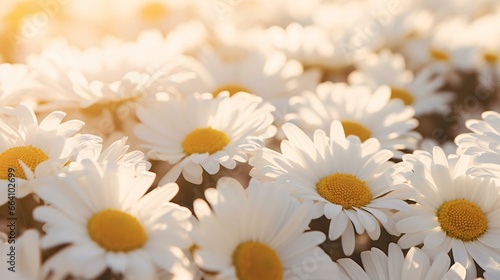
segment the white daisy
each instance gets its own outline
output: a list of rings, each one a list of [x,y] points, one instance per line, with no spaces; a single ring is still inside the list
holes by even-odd
[[[342,236],[342,247],[345,255],[350,255],[354,252],[355,238],[355,229],[357,234],[367,233],[372,240],[377,240],[381,232],[379,221],[388,232],[394,235],[398,235],[391,217],[391,210],[405,209],[406,190],[395,186],[397,182],[392,180],[391,176],[393,163],[388,161],[392,156],[392,152],[385,150],[381,150],[380,144],[376,139],[371,138],[361,143],[358,137],[350,136],[346,138],[340,122],[334,121],[331,125],[329,137],[321,130],[316,130],[313,141],[302,131],[293,124],[285,124],[282,129],[289,140],[283,140],[281,144],[282,154],[266,148],[249,162],[255,168],[250,171],[251,176],[263,181],[275,180],[286,185],[295,197],[302,199],[311,199],[317,202],[315,206],[318,218],[322,213],[330,220],[329,237],[332,241]]]
[[[52,42],[39,54],[30,56],[27,64],[38,72],[40,82],[45,83],[45,88],[41,89],[42,92],[55,92],[59,100],[57,104],[63,104],[70,101],[78,102],[81,107],[85,108],[95,103],[113,100],[118,101],[125,101],[129,99],[138,98],[150,91],[160,92],[166,89],[165,85],[157,81],[167,82],[167,79],[162,79],[165,75],[169,76],[181,72],[179,69],[187,71],[191,60],[182,56],[186,46],[178,41],[182,38],[174,37],[165,37],[159,32],[154,30],[141,33],[134,42],[125,43],[120,41],[112,40],[105,41],[98,47],[94,47],[81,50],[62,40],[56,40]],[[134,91],[121,89],[127,81],[138,88]]]
[[[275,106],[280,113],[284,112],[289,98],[293,96],[298,95],[303,91],[313,89],[319,82],[320,77],[318,71],[304,71],[302,65],[296,61],[287,59],[283,53],[277,52],[267,54],[254,50],[248,53],[243,57],[235,61],[226,61],[213,49],[207,47],[200,50],[198,57],[204,68],[200,69],[196,73],[203,82],[196,91],[201,93],[210,92],[215,95],[219,94],[220,92],[227,91],[232,95],[238,92],[245,92],[254,94]]]
[[[196,63],[194,59],[183,56],[184,46],[177,38],[165,37],[157,31],[142,32],[135,42],[127,43],[113,41],[105,43],[101,46],[80,50],[61,41],[56,41],[51,44],[40,53],[29,57],[28,65],[36,71],[38,82],[44,86],[36,89],[36,95],[41,96],[56,96],[49,102],[37,107],[37,112],[41,113],[60,108],[72,116],[85,121],[86,125],[84,132],[95,134],[103,138],[107,144],[126,136],[131,136],[130,143],[135,144],[132,128],[137,122],[135,111],[136,106],[155,98],[155,94],[162,92],[170,92],[176,83],[194,77],[189,68]]]
[[[370,86],[373,90],[383,85],[387,85],[397,87],[403,86],[411,82],[413,78],[413,74],[412,71],[406,68],[405,60],[403,56],[397,53],[393,53],[388,49],[384,49],[377,53],[371,53],[362,61],[358,61],[354,64],[357,70],[350,73],[348,79],[349,83]]]
[[[342,83],[336,83],[324,82],[317,87],[316,92],[306,92],[300,96],[290,98],[291,113],[286,116],[286,120],[296,124],[310,136],[317,129],[328,131],[332,120],[340,120],[347,135],[356,135],[363,141],[372,137],[377,139],[383,148],[391,150],[399,157],[400,153],[396,150],[409,149],[415,149],[420,135],[412,130],[418,126],[418,122],[414,117],[414,109],[409,106],[405,106],[401,100],[391,100],[389,87],[382,87],[373,93],[368,87],[360,86],[352,86]]]
[[[31,280],[42,279],[41,274],[41,257],[39,237],[39,233],[33,229],[23,231],[23,234],[19,237],[15,237],[16,233],[6,235],[2,232],[0,232],[0,253],[4,260],[0,263],[0,279],[23,280]]]
[[[312,217],[312,204],[309,200],[301,204],[289,195],[288,191],[283,186],[272,184],[262,184],[252,181],[246,190],[233,178],[226,177],[220,179],[216,189],[210,188],[205,191],[205,196],[210,206],[204,200],[199,199],[194,202],[194,210],[199,220],[194,226],[192,233],[195,245],[194,256],[195,261],[204,272],[207,279],[302,279],[330,279],[332,275],[341,276],[338,265],[332,262],[329,256],[318,246],[325,238],[324,233],[313,231],[305,232]]]
[[[437,23],[435,29],[424,37],[410,42],[404,46],[403,52],[408,59],[409,66],[413,69],[424,67],[432,64],[448,72],[452,72],[456,70],[469,71],[473,70],[473,46],[474,42],[470,36],[456,36],[456,34],[465,34],[470,28],[466,19],[459,17],[455,17],[448,20]]]
[[[193,54],[198,57],[201,48],[203,53],[203,48],[210,48],[209,46],[213,47],[221,61],[231,63],[244,58],[250,53],[263,49],[265,41],[261,28],[239,29],[233,25],[228,25],[227,22],[218,22],[212,25],[206,25],[206,22],[201,22],[207,30],[207,37],[205,40],[205,44],[198,47],[198,49],[194,50]]]
[[[499,30],[493,27],[500,25],[499,10],[494,13],[492,13],[479,18],[471,24],[471,28],[474,32],[471,33],[475,40],[476,45],[475,52],[475,64],[477,69],[481,72],[487,71],[488,72],[495,68],[500,62],[500,34]]]
[[[341,69],[349,64],[343,52],[335,45],[334,40],[330,38],[328,30],[317,25],[311,25],[303,26],[295,22],[284,28],[277,26],[273,26],[265,31],[266,40],[270,47],[286,54],[288,58],[297,60],[301,62],[305,68],[317,67],[325,71],[332,70]]]
[[[33,213],[34,218],[44,223],[43,229],[46,233],[41,242],[43,248],[50,248],[61,245],[67,245],[45,262],[43,270],[44,278],[51,274],[57,280],[69,275],[79,278],[97,278],[107,267],[114,273],[121,274],[128,278],[140,277],[144,279],[156,279],[156,270],[161,269],[171,273],[187,273],[184,268],[188,261],[183,251],[188,249],[191,242],[186,234],[191,226],[190,219],[191,214],[188,209],[169,202],[178,192],[178,185],[168,184],[157,188],[145,195],[155,177],[154,173],[145,171],[135,177],[136,171],[133,164],[99,163],[89,160],[82,160],[80,169],[66,173],[60,180],[40,187],[39,196],[50,205],[36,208]]]
[[[414,108],[416,116],[432,113],[439,113],[445,115],[450,111],[449,104],[454,98],[454,94],[450,92],[439,92],[440,88],[445,84],[445,77],[440,73],[431,68],[424,69],[415,76],[412,72],[406,68],[404,57],[387,49],[383,49],[379,54],[372,53],[364,59],[356,63],[357,70],[351,73],[348,78],[350,84],[359,85],[368,85],[373,91],[381,86],[388,85],[391,89],[391,99],[397,98],[402,100],[405,104]]]
[[[10,198],[16,197],[21,198],[35,191],[39,177],[55,176],[76,153],[82,141],[97,141],[96,137],[89,135],[75,135],[85,123],[77,120],[72,120],[61,123],[66,113],[56,111],[51,113],[39,123],[32,110],[22,106],[12,108],[2,108],[8,118],[0,120],[0,181],[2,189],[0,193],[0,205],[4,204]]]
[[[405,256],[399,246],[391,242],[388,247],[388,252],[387,256],[382,250],[374,247],[369,251],[365,251],[361,253],[361,258],[364,268],[364,270],[356,263],[352,259],[344,258],[337,261],[346,273],[354,280],[380,280],[389,279],[393,280],[414,279],[460,279],[464,280],[466,275],[466,269],[459,263],[455,263],[450,267],[451,262],[449,256],[445,253],[440,253],[438,257],[434,259],[430,258],[427,254],[417,247],[412,247]]]
[[[150,106],[138,108],[137,115],[142,123],[137,125],[134,130],[136,136],[146,142],[143,146],[150,149],[149,154],[151,158],[169,162],[175,164],[160,182],[174,181],[178,178],[181,172],[186,180],[198,184],[202,183],[202,175],[203,169],[212,175],[217,173],[221,165],[230,169],[235,168],[237,162],[246,162],[248,153],[256,150],[264,145],[263,140],[272,137],[276,132],[276,127],[272,126],[273,119],[272,112],[274,108],[268,104],[263,103],[262,98],[245,93],[239,93],[229,97],[227,92],[214,98],[211,93],[189,95],[184,99],[167,96],[167,100],[151,103]]]
[[[472,133],[459,134],[455,139],[455,143],[459,146],[458,153],[462,154],[475,156],[475,162],[479,164],[474,168],[473,173],[478,174],[485,175],[492,177],[500,178],[500,114],[492,111],[482,112],[482,120],[466,120],[466,127],[472,131]]]
[[[417,204],[410,205],[410,210],[397,213],[394,219],[398,220],[396,226],[399,231],[405,234],[399,239],[398,244],[403,248],[424,244],[423,249],[433,257],[442,252],[448,253],[451,249],[455,261],[460,263],[466,267],[469,275],[475,275],[475,266],[473,260],[484,269],[495,260],[500,260],[500,223],[500,205],[499,188],[494,182],[484,178],[473,177],[465,174],[471,162],[471,158],[452,156],[446,157],[441,148],[435,147],[432,154],[418,150],[412,155],[405,155],[400,166],[408,170],[400,173],[417,194],[413,199]]]
[[[195,1],[199,15],[207,24],[214,25],[212,24],[222,23],[234,25],[240,29],[249,29],[258,26],[262,26],[266,27],[273,26],[286,26],[293,22],[298,22],[305,23],[310,21],[310,16],[317,7],[321,0],[302,1],[298,0],[277,0],[273,1],[257,0],[247,1],[235,0],[229,1]]]
[[[397,9],[397,12],[392,12],[386,7],[385,9],[381,9],[376,18],[383,27],[380,30],[380,35],[379,43],[375,49],[380,49],[387,48],[395,50],[401,50],[406,44],[423,37],[433,30],[435,14],[431,11],[418,8],[418,2],[414,1],[407,1],[404,3],[392,2],[388,2],[387,6],[392,5],[393,9]]]
[[[325,30],[328,39],[334,46],[333,57],[328,58],[335,60],[335,65],[331,65],[329,69],[343,70],[352,65],[353,61],[360,55],[366,52],[370,52],[381,38],[378,36],[367,36],[362,29],[371,23],[372,17],[368,11],[371,9],[378,10],[382,7],[376,7],[375,1],[353,1],[345,2],[323,1],[311,16],[315,26]],[[333,73],[334,76],[339,73]]]

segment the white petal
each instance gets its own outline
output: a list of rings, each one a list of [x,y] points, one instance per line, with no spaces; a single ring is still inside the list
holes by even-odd
[[[337,219],[331,221],[330,224],[329,229],[329,233],[328,235],[330,240],[335,240],[343,234],[349,222],[350,223],[351,223],[345,214],[345,213],[341,212],[338,216]]]
[[[450,260],[447,254],[446,253],[442,253],[438,255],[438,256],[433,262],[426,276],[425,280],[441,279],[443,275],[447,272],[449,267],[450,267]]]
[[[466,271],[465,267],[461,264],[459,263],[455,263],[455,264],[451,266],[450,270],[444,275],[442,279],[445,280],[462,280],[466,279]]]
[[[341,241],[342,246],[344,254],[348,256],[352,255],[354,251],[355,245],[355,235],[354,228],[352,224],[353,223],[348,222],[347,225],[345,232],[342,234]]]
[[[362,280],[370,280],[369,276],[363,270],[360,266],[351,259],[345,258],[337,260],[337,261],[347,273],[348,275],[351,279]]]
[[[432,229],[438,226],[438,222],[435,220],[428,217],[422,216],[410,216],[410,217],[402,219],[402,220],[396,223],[396,226],[397,230],[403,233],[414,233],[426,230]]]
[[[128,259],[125,253],[107,253],[106,256],[106,261],[110,268],[116,273],[123,273],[128,263]]]
[[[440,245],[445,239],[446,238],[446,234],[441,230],[438,230],[438,231],[431,233],[426,236],[424,240],[424,245],[430,249],[433,249]]]

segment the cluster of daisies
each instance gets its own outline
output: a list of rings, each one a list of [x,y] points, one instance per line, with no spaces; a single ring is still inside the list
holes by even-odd
[[[354,279],[500,279],[500,70],[500,6],[498,1],[364,0],[347,1],[301,0],[152,0],[130,1],[106,0],[71,1],[55,0],[6,0],[0,11],[0,259],[0,279],[205,279]]]

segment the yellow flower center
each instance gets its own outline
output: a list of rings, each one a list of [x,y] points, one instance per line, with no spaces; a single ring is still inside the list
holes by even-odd
[[[119,252],[128,252],[142,247],[146,243],[147,235],[143,227],[136,218],[122,211],[108,209],[92,215],[87,224],[87,230],[92,240],[108,251]]]
[[[350,209],[353,207],[362,207],[366,205],[371,201],[372,197],[369,187],[367,186],[365,182],[350,174],[337,173],[328,176],[320,180],[316,185],[316,189],[319,195],[334,204],[341,205],[345,209]]]
[[[371,134],[370,130],[369,130],[362,125],[357,122],[344,120],[345,121],[341,121],[346,136],[350,135],[354,135],[359,137],[362,142],[366,141],[369,137],[370,138]]]
[[[207,128],[198,128],[194,130],[187,135],[182,143],[182,145],[185,154],[189,155],[197,153],[201,154],[206,153],[212,154],[223,149],[226,145],[230,143],[230,138],[223,132],[209,127]]]
[[[486,62],[490,64],[496,64],[499,59],[499,58],[497,53],[489,52],[485,52],[484,54],[483,52],[483,57]]]
[[[13,168],[15,171],[15,177],[23,179],[26,179],[26,176],[19,162],[20,159],[33,173],[37,165],[49,159],[48,157],[41,149],[31,146],[21,146],[10,148],[0,154],[0,179],[4,180],[8,179],[9,168]]]
[[[430,51],[429,51],[431,56],[434,60],[446,62],[447,60],[448,62],[450,58],[449,56],[446,52],[436,49],[430,49]]]
[[[236,270],[236,273],[239,280],[279,280],[283,279],[283,267],[281,261],[275,251],[263,243],[250,241],[242,243],[238,246],[233,254],[233,264]]]
[[[156,21],[166,17],[167,16],[169,11],[165,5],[161,3],[156,2],[152,2],[143,6],[140,10],[140,16],[144,19],[150,21]]]
[[[439,208],[436,215],[439,223],[442,229],[448,236],[465,241],[474,241],[487,231],[487,220],[483,211],[475,204],[464,199],[457,199],[459,200],[454,200],[443,203]]]
[[[222,92],[224,91],[228,91],[231,97],[232,96],[239,92],[244,92],[251,93],[251,91],[247,88],[238,84],[224,84],[212,92],[213,95],[216,96]]]
[[[399,88],[395,87],[392,87],[391,90],[391,99],[401,99],[404,103],[404,104],[408,106],[413,104],[414,100],[413,96],[407,91],[404,89]]]

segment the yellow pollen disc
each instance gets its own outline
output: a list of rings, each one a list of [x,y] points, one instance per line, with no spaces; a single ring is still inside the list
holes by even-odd
[[[341,121],[344,131],[346,136],[350,135],[354,135],[359,137],[362,142],[366,141],[369,137],[370,138],[371,134],[370,130],[369,130],[362,125],[357,122],[344,120],[345,121]]]
[[[345,209],[350,209],[353,207],[362,207],[366,205],[371,201],[372,197],[369,187],[367,186],[365,182],[350,174],[337,173],[328,176],[320,180],[316,185],[316,189],[319,195],[334,204],[341,205]]]
[[[413,104],[414,100],[413,96],[407,91],[403,89],[394,87],[392,88],[391,89],[391,99],[401,99],[404,103],[404,104],[408,106]]]
[[[197,153],[201,154],[206,153],[212,154],[223,149],[226,145],[230,143],[229,137],[223,132],[207,127],[209,128],[198,128],[194,130],[187,135],[182,143],[182,145],[185,154],[189,155]]]
[[[87,227],[88,232],[92,240],[108,251],[119,252],[128,252],[142,247],[147,240],[147,235],[143,227],[136,218],[122,211],[108,209],[95,214],[88,220]]]
[[[222,92],[224,91],[228,91],[231,97],[232,96],[239,92],[244,92],[251,93],[251,91],[247,88],[243,86],[236,84],[226,84],[221,86],[212,92],[213,95],[216,96]]]
[[[499,59],[499,58],[498,54],[491,52],[485,52],[484,54],[483,52],[483,57],[486,62],[490,64],[496,64]]]
[[[0,154],[0,179],[4,180],[8,179],[9,168],[13,168],[16,172],[13,172],[17,178],[26,179],[26,176],[19,162],[20,159],[33,173],[37,165],[49,159],[48,157],[41,149],[31,146],[20,146],[11,148],[7,150]]]
[[[283,266],[276,252],[265,244],[258,242],[249,241],[240,244],[236,249],[232,257],[237,276],[239,280],[279,280],[283,279]]]
[[[446,53],[442,51],[435,49],[431,49],[430,52],[431,57],[435,60],[440,61],[449,61],[449,55]]]
[[[156,21],[161,19],[167,17],[168,13],[168,9],[162,3],[152,2],[143,6],[140,10],[140,16],[144,19],[150,21]]]
[[[487,231],[487,220],[483,211],[475,204],[464,199],[457,199],[459,200],[454,200],[443,203],[437,211],[436,215],[439,223],[443,231],[449,236],[466,242],[475,240]]]

